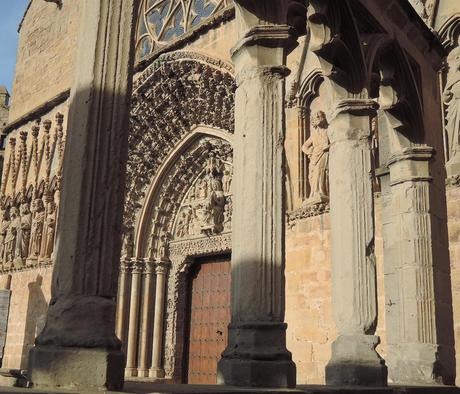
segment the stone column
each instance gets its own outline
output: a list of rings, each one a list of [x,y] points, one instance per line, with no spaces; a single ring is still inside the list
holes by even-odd
[[[153,304],[152,287],[154,268],[154,262],[146,260],[145,265],[143,287],[142,303],[141,322],[139,346],[139,350],[140,354],[139,359],[138,377],[149,377],[149,359],[150,350],[149,341],[151,333],[151,327],[150,320]]]
[[[126,331],[126,313],[128,305],[128,288],[129,290],[128,282],[130,275],[131,265],[130,261],[122,261],[120,268],[120,272],[118,292],[117,308],[116,321],[116,334],[119,339],[123,342],[125,337]]]
[[[150,377],[159,379],[165,377],[165,372],[162,363],[163,342],[164,332],[164,322],[165,308],[167,276],[170,264],[168,261],[159,261],[156,266],[156,290],[154,323],[153,336],[152,365],[149,374]]]
[[[126,365],[126,369],[125,373],[126,377],[133,377],[137,376],[138,368],[137,362],[139,327],[139,315],[140,297],[143,267],[143,263],[134,260],[132,270],[132,282],[131,287],[130,308],[128,332],[127,358]]]
[[[433,239],[430,210],[430,193],[431,181],[429,163],[435,151],[427,146],[407,148],[393,155],[389,161],[391,189],[388,208],[384,211],[385,247],[384,252],[385,264],[386,318],[388,349],[387,358],[392,382],[400,384],[434,384],[442,371],[438,358],[439,347],[437,341],[433,251]]]
[[[49,387],[72,388],[82,392],[98,389],[120,389],[123,384],[124,356],[120,350],[121,344],[115,333],[116,295],[120,260],[124,181],[127,150],[129,101],[131,89],[135,22],[138,0],[82,0],[83,10],[74,79],[70,100],[67,141],[64,160],[60,215],[58,221],[55,264],[53,274],[52,295],[45,328],[36,341],[36,345],[30,352],[29,377],[35,387]]]
[[[294,387],[296,380],[296,368],[286,347],[285,300],[285,279],[284,275],[285,259],[284,237],[285,171],[284,143],[285,135],[285,77],[290,73],[286,66],[286,57],[296,44],[296,37],[293,29],[286,25],[250,24],[254,16],[238,5],[237,18],[243,34],[233,53],[237,82],[235,102],[235,125],[234,176],[232,185],[234,192],[233,206],[232,283],[232,318],[229,327],[229,342],[218,365],[218,381],[227,385],[261,387]]]
[[[371,175],[371,122],[370,117],[375,115],[378,105],[373,101],[351,99],[339,101],[329,120],[330,158],[329,168],[330,178],[330,199],[333,307],[334,318],[339,334],[332,346],[332,357],[326,368],[326,382],[330,385],[349,385],[386,386],[386,368],[384,362],[375,350],[380,338],[375,335],[377,315],[376,272],[374,249],[374,206]]]

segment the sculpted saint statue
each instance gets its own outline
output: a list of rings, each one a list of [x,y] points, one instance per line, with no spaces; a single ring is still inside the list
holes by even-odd
[[[46,223],[45,230],[45,239],[46,241],[45,246],[44,257],[51,258],[54,248],[55,233],[56,223],[56,207],[53,201],[48,203]]]
[[[0,257],[2,261],[6,261],[5,258],[5,247],[6,237],[9,225],[10,225],[9,214],[9,210],[5,209],[2,214],[2,221],[0,227]]]
[[[460,124],[460,47],[457,47],[452,50],[448,57],[449,70],[446,87],[444,93],[444,99],[447,109],[447,115],[446,117],[447,123],[446,127],[449,153],[449,159],[453,158],[460,150],[459,142]]]
[[[233,173],[232,157],[228,157],[226,161],[224,161],[224,168],[222,180],[223,184],[223,189],[224,193],[230,193]]]
[[[5,262],[9,262],[13,261],[16,256],[16,250],[17,234],[20,226],[20,222],[19,211],[16,207],[11,207],[10,219],[11,221],[6,235],[5,242]]]
[[[309,159],[309,174],[310,194],[307,202],[315,203],[324,201],[328,199],[328,169],[329,149],[330,145],[327,133],[328,125],[324,111],[319,111],[312,117],[312,128],[311,135],[302,147],[303,153],[307,155]]]
[[[18,234],[17,245],[17,250],[16,255],[23,259],[27,258],[29,254],[29,248],[31,232],[32,218],[30,207],[28,203],[22,203],[20,210],[20,225]]]
[[[134,247],[134,244],[132,231],[129,231],[124,234],[122,248],[121,256],[124,260],[133,258]]]
[[[33,257],[37,257],[40,256],[42,240],[44,227],[45,215],[45,211],[43,201],[39,198],[34,200],[32,209],[33,213],[32,227],[31,234],[31,251],[30,255]]]

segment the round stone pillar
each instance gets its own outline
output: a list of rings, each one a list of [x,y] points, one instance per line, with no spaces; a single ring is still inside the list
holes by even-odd
[[[165,373],[162,361],[163,342],[164,332],[164,322],[165,308],[167,276],[170,264],[168,261],[161,261],[156,264],[156,286],[155,309],[154,321],[153,338],[152,361],[152,365],[149,372],[150,377],[159,379],[165,377]]]
[[[118,337],[123,343],[126,332],[126,322],[127,318],[126,313],[128,306],[128,302],[129,298],[127,293],[129,288],[128,282],[130,279],[131,265],[131,261],[122,261],[120,268],[120,273],[118,293],[117,307],[116,324],[116,333]]]
[[[138,367],[137,363],[138,349],[139,325],[139,316],[140,296],[142,277],[143,263],[134,260],[132,266],[132,279],[130,303],[129,325],[128,330],[128,337],[127,354],[126,369],[125,373],[126,377],[136,377],[138,373]]]
[[[328,385],[346,385],[385,386],[387,382],[387,369],[383,360],[375,350],[381,340],[375,334],[377,319],[376,266],[374,250],[374,206],[371,175],[371,116],[375,116],[378,105],[373,101],[349,99],[338,102],[335,111],[329,120],[330,158],[329,166],[330,182],[330,200],[333,308],[334,319],[340,336],[332,343],[332,356],[326,368],[326,381]]]
[[[233,52],[232,58],[235,65],[237,88],[235,99],[235,132],[234,155],[232,243],[232,316],[229,328],[228,345],[218,365],[218,381],[227,385],[255,387],[294,387],[296,382],[296,367],[286,346],[285,301],[285,238],[285,154],[284,149],[285,127],[285,78],[289,73],[286,65],[286,56],[297,44],[295,31],[287,25],[252,24],[255,16],[242,7],[237,6],[237,19],[242,27],[242,37]]]

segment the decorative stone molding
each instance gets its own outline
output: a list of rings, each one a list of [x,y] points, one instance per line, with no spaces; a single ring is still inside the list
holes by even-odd
[[[297,210],[287,213],[287,222],[288,226],[292,228],[296,223],[300,221],[308,218],[322,215],[326,213],[329,213],[330,209],[329,202],[324,202],[322,203],[304,206]]]
[[[446,183],[447,186],[450,187],[460,187],[460,175],[456,175],[458,176],[454,176],[447,178]]]
[[[227,233],[221,235],[209,237],[203,237],[198,239],[183,241],[172,242],[170,248],[171,254],[171,258],[173,261],[180,261],[184,262],[192,258],[200,257],[208,255],[227,253],[231,251],[231,242],[232,238],[231,233]]]

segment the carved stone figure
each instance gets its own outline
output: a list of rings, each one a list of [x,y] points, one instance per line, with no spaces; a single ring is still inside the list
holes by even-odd
[[[134,249],[134,244],[132,231],[129,231],[124,234],[123,241],[121,256],[123,260],[127,260],[132,258],[133,257]]]
[[[15,207],[11,207],[10,218],[11,222],[8,228],[5,240],[5,262],[12,262],[16,256],[16,250],[17,234],[20,227],[20,221],[19,210]]]
[[[224,214],[225,198],[224,194],[222,190],[222,182],[218,179],[212,179],[210,183],[211,185],[210,203],[210,207],[212,214],[212,233],[219,233],[223,231],[224,227],[223,225],[224,221]]]
[[[233,170],[232,157],[228,157],[226,161],[224,163],[224,168],[222,180],[223,184],[223,189],[224,193],[230,193],[231,185],[233,174]]]
[[[10,225],[9,214],[9,212],[6,208],[2,213],[2,221],[0,227],[0,257],[2,261],[6,261],[5,258],[5,247],[6,237],[9,225]]]
[[[157,254],[157,258],[160,260],[168,260],[169,258],[169,246],[170,240],[171,238],[169,233],[165,231],[162,231],[160,238],[159,246]]]
[[[30,209],[30,205],[27,203],[22,203],[20,210],[20,225],[18,233],[17,242],[17,247],[16,256],[24,259],[28,257],[29,251],[32,221],[32,215]]]
[[[44,257],[51,258],[54,248],[55,235],[56,223],[56,207],[53,201],[48,203],[46,223],[45,231],[46,235],[46,240],[44,253]]]
[[[184,238],[190,235],[190,226],[192,218],[192,211],[190,208],[186,208],[181,212],[180,217],[178,221],[176,234],[178,238]]]
[[[446,123],[447,140],[450,160],[458,154],[460,149],[459,147],[460,119],[460,47],[457,47],[451,51],[448,57],[449,70],[446,87],[444,93],[444,99],[447,109]]]
[[[32,209],[33,213],[32,227],[31,234],[31,249],[30,256],[36,258],[40,256],[42,240],[44,227],[45,217],[45,210],[43,202],[41,199],[38,198],[34,200]]]
[[[312,123],[312,128],[311,135],[302,147],[303,153],[307,155],[309,159],[309,174],[310,194],[306,203],[321,203],[328,199],[328,172],[329,150],[330,145],[327,133],[328,125],[324,111],[319,111],[313,116]]]
[[[224,223],[223,223],[225,231],[226,230],[231,230],[232,210],[233,206],[232,205],[232,200],[231,198],[227,198],[227,203],[224,208]]]

